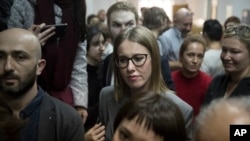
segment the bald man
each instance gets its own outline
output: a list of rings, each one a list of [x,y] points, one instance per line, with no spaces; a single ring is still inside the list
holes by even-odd
[[[236,97],[228,99],[219,99],[212,102],[209,106],[202,110],[196,119],[195,124],[194,141],[229,141],[230,135],[230,124],[239,124],[250,125],[250,96],[245,96],[247,97]]]
[[[159,36],[159,40],[162,45],[163,56],[167,58],[168,59],[171,70],[181,69],[181,65],[179,61],[179,50],[183,40],[191,30],[192,28],[193,14],[189,9],[185,8],[181,8],[177,10],[177,11],[174,15],[174,17],[173,22],[174,26],[166,31],[161,35]]]
[[[13,28],[0,32],[0,96],[3,101],[8,104],[14,116],[27,121],[27,122],[20,132],[20,141],[45,141],[49,140],[58,141],[82,141],[84,132],[83,125],[80,115],[78,114],[76,110],[60,101],[53,98],[46,94],[37,84],[37,76],[40,75],[45,66],[46,62],[44,59],[41,59],[41,48],[40,43],[36,36],[30,31],[23,29]]]

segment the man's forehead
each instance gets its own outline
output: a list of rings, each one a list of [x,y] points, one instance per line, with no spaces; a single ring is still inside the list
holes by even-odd
[[[5,39],[5,40],[0,38],[0,51],[3,52],[33,52],[37,50],[37,46],[36,48],[34,40],[30,39],[21,38],[19,39]]]
[[[111,22],[124,23],[131,21],[135,21],[136,20],[135,15],[133,12],[129,11],[117,11],[113,12],[110,16],[110,20]]]

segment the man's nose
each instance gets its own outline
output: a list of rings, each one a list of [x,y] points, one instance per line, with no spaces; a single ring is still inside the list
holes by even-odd
[[[13,70],[13,60],[9,57],[8,57],[5,62],[4,65],[4,70],[7,71]]]

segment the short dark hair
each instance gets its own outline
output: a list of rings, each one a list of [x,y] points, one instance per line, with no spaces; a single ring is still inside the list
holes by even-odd
[[[223,28],[221,24],[220,24],[218,20],[214,19],[208,19],[210,20],[206,20],[203,25],[203,34],[206,34],[208,38],[212,41],[220,41],[222,37],[223,33]]]
[[[97,35],[103,35],[105,41],[106,39],[106,37],[104,33],[100,28],[98,25],[91,25],[87,27],[87,47],[86,45],[87,49],[86,47],[87,51],[88,51],[90,47],[90,43],[93,37]]]
[[[141,125],[145,122],[144,126],[147,130],[151,130],[158,136],[163,137],[163,140],[174,141],[185,141],[186,139],[186,133],[184,119],[182,114],[178,106],[173,102],[169,99],[157,93],[153,92],[147,92],[138,95],[133,98],[122,107],[119,111],[115,119],[114,126],[114,130],[118,129],[119,124],[125,119],[129,121],[136,119],[136,123],[140,125]]]

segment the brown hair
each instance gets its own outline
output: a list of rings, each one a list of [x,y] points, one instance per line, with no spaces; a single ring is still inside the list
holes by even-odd
[[[187,49],[188,45],[192,43],[197,42],[202,44],[204,48],[204,53],[206,50],[206,42],[204,38],[203,39],[202,35],[198,34],[191,34],[187,36],[184,40],[180,48],[180,50],[179,55],[181,59],[184,53]]]
[[[163,141],[185,141],[186,139],[186,132],[184,119],[182,114],[178,106],[171,100],[165,97],[164,97],[158,93],[152,92],[147,92],[139,95],[139,96],[132,99],[123,106],[119,111],[115,119],[114,124],[114,129],[115,131],[118,127],[122,122],[122,121],[126,120],[130,121],[135,119],[137,124],[142,125],[148,130],[152,130],[157,136],[163,137]]]

